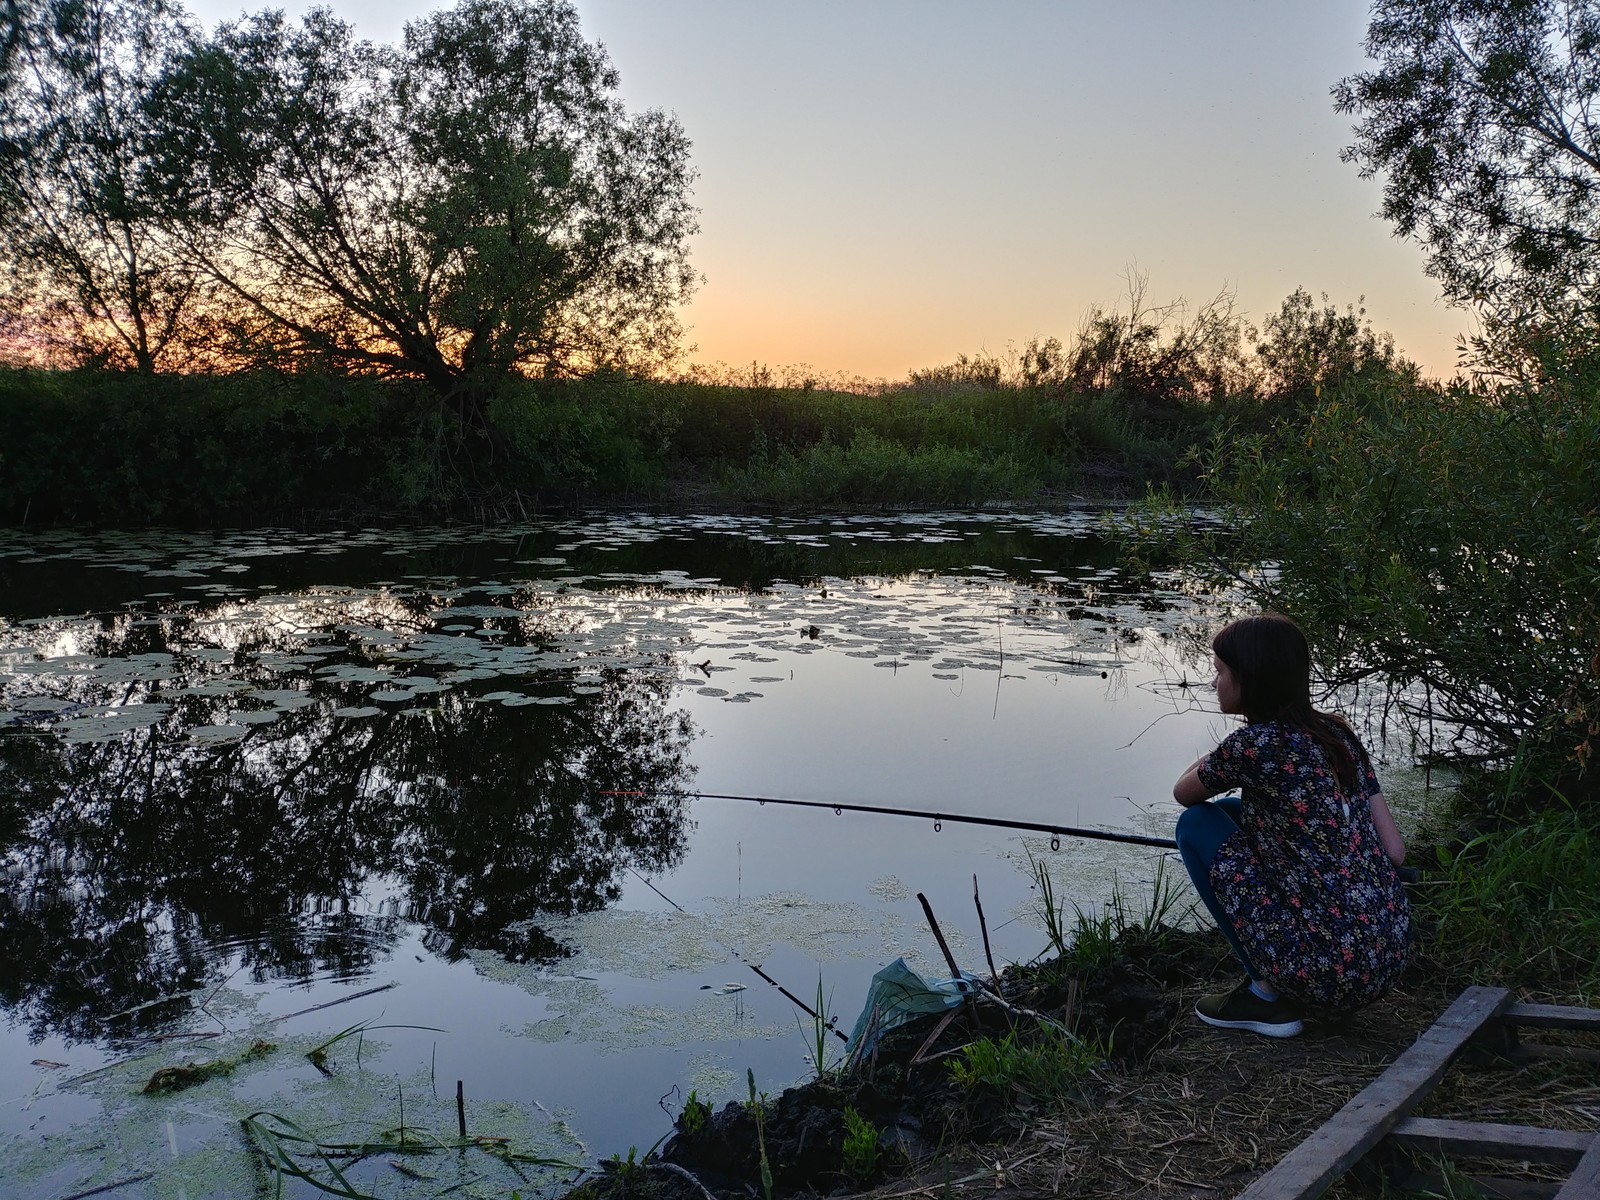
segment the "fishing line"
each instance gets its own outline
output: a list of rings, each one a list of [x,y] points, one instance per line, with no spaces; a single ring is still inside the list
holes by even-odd
[[[955,813],[945,813],[883,806],[780,797],[645,789],[641,790],[606,790],[599,794],[611,796],[653,796],[730,801],[832,810],[838,816],[846,811],[932,820],[935,832],[940,832],[944,822],[1009,829],[1051,835],[1051,850],[1059,850],[1062,836],[1176,850],[1175,839],[1140,834]]]
[[[759,965],[750,961],[737,949],[702,930],[702,934],[779,991],[783,996],[817,1021],[822,1022],[837,1038],[848,1043],[849,1039],[837,1026],[836,1019],[819,1013],[772,977]],[[627,869],[637,878],[680,913],[690,917],[694,915],[663,892],[651,881],[630,865]],[[602,794],[620,795],[645,794],[636,792],[611,792]]]
[[[883,806],[740,794],[694,792],[665,789],[606,789],[599,795],[621,797],[665,797],[702,800],[715,800],[833,810],[836,815],[854,812],[932,820],[935,833],[941,831],[944,822],[1010,829],[1051,835],[1051,850],[1059,850],[1062,836],[1152,847],[1171,850],[1177,848],[1174,840],[1132,833],[1065,826],[956,813],[950,814]],[[824,1014],[820,1014],[735,948],[706,933],[707,939],[721,946],[730,956],[750,969],[803,1011],[826,1024],[839,1039],[848,1042],[846,1035]],[[659,897],[681,914],[692,915],[631,865],[629,871]]]

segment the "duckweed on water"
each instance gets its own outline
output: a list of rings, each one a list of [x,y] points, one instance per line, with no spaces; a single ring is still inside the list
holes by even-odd
[[[317,1075],[302,1057],[316,1047],[313,1037],[282,1038],[274,1054],[258,1039],[216,1059],[176,1096],[165,1086],[146,1095],[145,1080],[170,1079],[186,1064],[172,1060],[151,1074],[152,1063],[182,1056],[166,1051],[121,1062],[59,1085],[98,1106],[98,1114],[40,1139],[11,1138],[0,1143],[0,1176],[11,1186],[41,1194],[70,1193],[137,1177],[143,1186],[121,1194],[155,1196],[234,1197],[260,1194],[263,1179],[277,1175],[315,1187],[336,1177],[326,1168],[335,1163],[354,1194],[390,1197],[437,1196],[444,1190],[468,1197],[503,1197],[563,1178],[588,1152],[565,1123],[515,1104],[478,1100],[470,1104],[468,1139],[459,1139],[453,1093],[436,1095],[426,1064],[404,1078],[347,1064],[334,1078]],[[472,1152],[466,1157],[426,1152],[459,1148]],[[368,1040],[368,1062],[383,1048]]]
[[[575,947],[575,953],[557,968],[513,963],[490,951],[468,951],[476,972],[490,979],[514,984],[544,999],[547,1015],[516,1032],[538,1040],[587,1042],[608,1053],[736,1039],[779,1039],[794,1036],[792,1024],[755,1025],[745,1011],[741,985],[684,992],[682,1004],[615,1005],[596,977],[615,974],[643,980],[707,972],[723,964],[731,972],[745,972],[730,948],[736,947],[748,961],[762,962],[780,945],[790,945],[808,956],[878,958],[904,943],[903,924],[896,916],[846,903],[826,903],[798,893],[778,892],[739,901],[721,900],[706,914],[605,911],[539,922],[544,932]],[[965,944],[957,931],[951,930],[953,945]]]

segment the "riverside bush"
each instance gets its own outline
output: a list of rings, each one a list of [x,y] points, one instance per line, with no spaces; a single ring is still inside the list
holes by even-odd
[[[967,504],[1015,496],[1035,489],[1043,480],[1023,468],[1013,453],[990,458],[968,449],[938,445],[915,450],[865,430],[843,447],[827,440],[798,452],[783,451],[770,460],[758,460],[743,470],[731,470],[725,477],[725,489],[739,499],[787,505],[821,504],[906,504],[910,503]],[[1035,471],[1046,465],[1034,462]]]
[[[355,503],[404,509],[437,492],[445,475],[427,424],[428,411],[411,388],[346,377],[304,376],[290,378],[268,373],[225,376],[142,375],[98,370],[54,371],[0,368],[0,519],[12,522],[212,523],[280,517],[310,507]]]
[[[973,504],[1026,501],[1072,489],[1101,492],[1181,479],[1176,464],[1205,430],[1214,410],[1199,405],[1147,419],[1117,396],[1076,393],[1061,385],[924,383],[873,392],[662,381],[611,375],[574,380],[514,379],[492,399],[488,431],[455,427],[418,384],[367,377],[261,371],[231,375],[143,375],[101,370],[0,369],[0,521],[204,525],[299,520],[305,513],[398,516],[528,512],[542,504],[658,502],[689,494],[698,502],[784,504]]]
[[[1384,679],[1394,712],[1410,720],[1423,751],[1457,765],[1495,771],[1521,758],[1525,781],[1559,787],[1577,802],[1591,794],[1593,745],[1600,725],[1600,510],[1600,360],[1566,363],[1534,384],[1425,386],[1402,374],[1361,378],[1323,397],[1303,418],[1257,434],[1219,433],[1206,459],[1206,479],[1231,519],[1224,533],[1189,536],[1187,557],[1220,577],[1240,580],[1255,602],[1291,614],[1307,628],[1332,686]],[[1247,564],[1275,563],[1276,571],[1250,573]]]
[[[1433,940],[1446,960],[1460,969],[1465,982],[1525,987],[1549,996],[1575,996],[1587,1004],[1600,997],[1600,906],[1600,835],[1592,816],[1559,803],[1520,822],[1504,822],[1457,848],[1440,852],[1439,877],[1426,891],[1426,905],[1437,924]]]

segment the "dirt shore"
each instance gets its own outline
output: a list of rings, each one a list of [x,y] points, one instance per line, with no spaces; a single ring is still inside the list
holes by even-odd
[[[769,1192],[761,1170],[765,1160],[771,1196],[830,1195],[903,1200],[1003,1191],[1019,1200],[1060,1196],[1212,1200],[1237,1194],[1370,1082],[1446,1009],[1463,984],[1422,951],[1400,987],[1377,1004],[1339,1022],[1309,1020],[1302,1036],[1282,1041],[1204,1026],[1191,1012],[1198,995],[1233,984],[1237,968],[1216,933],[1163,930],[1156,936],[1124,937],[1111,964],[1073,973],[1048,964],[1007,969],[1000,982],[1009,1003],[1067,1023],[1106,1052],[1102,1062],[1047,1103],[1014,1088],[1008,1095],[986,1085],[960,1086],[949,1067],[964,1044],[1010,1030],[1022,1041],[1040,1022],[989,1006],[978,1028],[966,1010],[933,1037],[933,1017],[887,1038],[873,1063],[792,1089],[763,1103],[760,1125],[744,1103],[680,1117],[676,1132],[652,1160],[632,1166],[613,1164],[575,1190],[571,1200],[758,1200]],[[1428,1102],[1427,1115],[1593,1130],[1600,1127],[1600,1052],[1589,1038],[1587,1058],[1514,1064],[1486,1052],[1467,1054]],[[1473,1195],[1468,1191],[1407,1191],[1395,1182],[1416,1171],[1449,1174],[1454,1168],[1377,1153],[1326,1194],[1333,1198]],[[872,1175],[846,1169],[846,1108],[881,1131],[879,1161]],[[1531,1184],[1562,1177],[1546,1165],[1498,1163],[1492,1173]],[[1584,1046],[1581,1034],[1563,1040]]]

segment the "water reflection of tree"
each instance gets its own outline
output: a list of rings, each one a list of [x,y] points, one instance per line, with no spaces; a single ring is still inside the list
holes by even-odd
[[[506,707],[449,694],[428,714],[385,713],[361,722],[335,718],[336,693],[281,716],[234,744],[203,749],[183,742],[184,728],[222,698],[185,695],[182,717],[117,741],[71,745],[31,733],[0,734],[0,821],[6,888],[0,900],[0,1001],[38,1037],[54,1031],[75,1038],[134,1032],[191,1005],[226,960],[259,977],[360,973],[393,945],[401,916],[422,920],[437,932],[430,940],[452,955],[471,945],[495,945],[523,959],[560,952],[527,918],[592,910],[615,898],[626,869],[663,870],[682,857],[687,818],[681,798],[607,794],[680,788],[687,782],[691,727],[685,714],[669,712],[670,682],[641,672],[616,672],[571,704]],[[382,876],[404,899],[374,917],[357,900],[364,885]],[[175,995],[176,1001],[121,1013]]]

